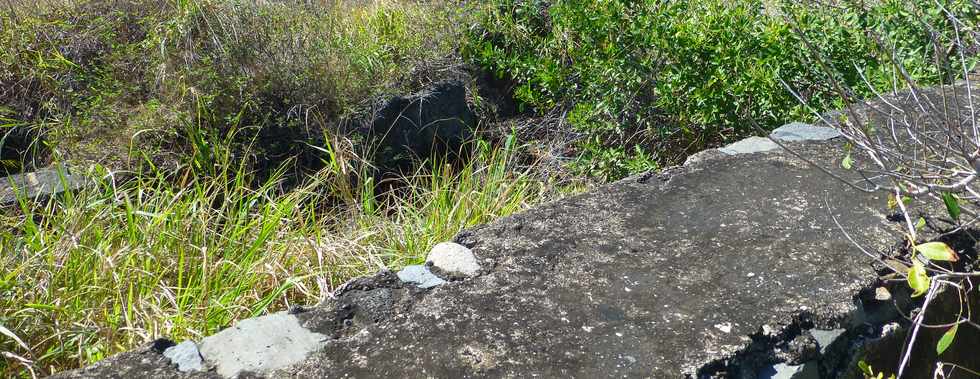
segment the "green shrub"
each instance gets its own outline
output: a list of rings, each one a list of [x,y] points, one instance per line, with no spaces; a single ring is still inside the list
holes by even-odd
[[[924,82],[936,81],[940,73],[932,69],[928,51],[933,47],[922,19],[934,20],[943,18],[932,1],[881,1],[866,9],[854,4],[813,5],[745,0],[669,1],[579,0],[533,1],[493,0],[478,10],[479,26],[470,33],[464,52],[468,59],[516,82],[515,98],[527,109],[542,111],[558,106],[570,109],[568,120],[575,130],[585,135],[580,144],[579,169],[597,176],[618,177],[650,167],[653,162],[675,163],[688,153],[755,132],[747,120],[751,118],[768,128],[807,115],[806,106],[824,108],[836,104],[828,81],[811,68],[810,47],[822,51],[843,83],[855,87],[862,82],[859,67],[877,87],[888,87],[894,80],[893,68],[886,59],[878,59],[880,48],[866,31],[875,31],[905,54],[911,74]],[[807,102],[801,105],[784,87],[781,80],[801,92]],[[965,1],[954,1],[957,6],[965,6]]]

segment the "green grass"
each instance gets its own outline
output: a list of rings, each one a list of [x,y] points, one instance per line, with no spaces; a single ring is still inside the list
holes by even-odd
[[[290,304],[314,304],[346,280],[375,271],[420,262],[433,244],[450,239],[464,227],[480,224],[517,211],[542,200],[550,187],[512,170],[513,146],[497,149],[479,142],[472,162],[457,170],[438,164],[404,179],[400,197],[374,195],[369,180],[357,190],[342,190],[336,177],[348,177],[358,164],[348,159],[336,159],[301,187],[282,194],[276,177],[254,190],[244,185],[248,175],[222,163],[214,176],[196,176],[177,183],[163,178],[141,178],[125,183],[114,183],[110,177],[101,177],[96,188],[38,203],[21,201],[21,213],[0,217],[0,324],[26,343],[27,350],[8,337],[0,337],[0,350],[30,360],[39,375],[87,364],[159,336],[193,340],[215,332],[235,320],[286,308]],[[11,358],[0,360],[0,376],[27,374],[24,367]]]

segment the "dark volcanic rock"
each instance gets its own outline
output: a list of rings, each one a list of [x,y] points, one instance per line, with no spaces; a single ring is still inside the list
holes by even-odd
[[[164,350],[175,345],[169,340],[158,340],[147,344],[136,350],[119,354],[88,367],[81,369],[56,375],[60,378],[104,378],[108,379],[149,378],[167,379],[192,376],[182,376],[175,367],[171,366],[169,359],[162,354]]]
[[[420,93],[409,96],[398,96],[390,99],[383,103],[375,114],[369,134],[380,142],[375,162],[382,170],[396,171],[409,169],[415,160],[441,157],[447,154],[452,157],[460,153],[465,142],[472,139],[472,131],[476,124],[476,115],[467,103],[465,86],[461,81],[449,80],[436,83]]]
[[[403,285],[391,272],[351,282],[334,298],[298,316],[305,327],[329,337],[322,347],[300,363],[266,374],[271,377],[646,377],[758,377],[799,363],[825,377],[836,375],[840,362],[824,362],[822,344],[849,345],[831,341],[859,334],[870,325],[888,318],[872,311],[895,307],[873,303],[875,271],[835,226],[832,214],[852,236],[873,251],[893,245],[899,225],[884,220],[885,197],[857,193],[783,150],[769,152],[715,157],[655,175],[627,179],[585,194],[568,198],[461,233],[455,241],[470,248],[482,265],[479,275],[427,289]],[[802,151],[810,160],[835,168],[841,156],[838,142],[809,143]],[[838,330],[836,339],[807,333],[813,330]],[[108,359],[128,366],[137,354]]]

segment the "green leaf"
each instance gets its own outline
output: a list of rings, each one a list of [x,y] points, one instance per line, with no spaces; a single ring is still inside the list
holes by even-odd
[[[930,242],[914,246],[914,250],[922,254],[930,260],[945,261],[953,262],[958,261],[958,256],[953,249],[949,247],[946,243],[940,242]]]
[[[895,209],[898,205],[898,199],[892,194],[888,194],[888,209],[890,210]],[[903,205],[910,205],[912,201],[912,198],[904,195],[901,199]]]
[[[944,192],[942,195],[943,203],[944,201],[948,213],[954,220],[958,220],[961,213],[960,207],[958,203],[958,199],[953,193]]]
[[[916,221],[915,228],[917,230],[921,230],[926,224],[925,218],[921,217]]]
[[[861,372],[868,376],[872,376],[873,372],[871,368],[865,361],[861,360],[857,363],[858,368],[862,371]]]
[[[959,324],[955,324],[946,331],[942,336],[938,342],[936,347],[937,355],[941,354],[950,346],[954,339],[958,328]]]
[[[851,152],[848,152],[841,162],[841,166],[845,169],[849,170],[852,168],[853,164],[853,159],[850,153]]]
[[[917,297],[923,295],[928,291],[930,284],[930,280],[922,263],[916,259],[913,259],[913,265],[908,273],[908,283],[913,292],[912,297]]]

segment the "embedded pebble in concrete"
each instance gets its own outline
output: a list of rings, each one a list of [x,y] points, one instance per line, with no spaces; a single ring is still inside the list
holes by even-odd
[[[196,371],[204,371],[202,358],[196,344],[192,341],[185,341],[168,348],[163,353],[164,356],[170,359],[171,363],[177,365],[179,371],[185,372]]]
[[[457,275],[469,277],[476,276],[480,269],[480,265],[476,258],[470,249],[457,243],[449,242],[442,242],[433,247],[427,258],[427,262],[438,268],[443,272],[450,275]]]
[[[717,150],[729,155],[745,154],[775,150],[779,148],[778,145],[767,138],[763,137],[750,137],[728,145]]]
[[[412,266],[407,266],[397,273],[399,279],[404,282],[416,284],[417,287],[422,288],[429,288],[443,284],[445,281],[432,273],[426,266],[420,265],[410,265]]]
[[[234,378],[244,371],[249,371],[261,374],[270,372],[304,360],[308,354],[322,347],[327,339],[327,336],[310,331],[302,327],[298,319],[293,315],[282,312],[240,321],[235,325],[202,340],[200,346],[200,351],[205,360],[214,365],[218,374],[227,378]]]
[[[792,142],[803,141],[817,141],[833,139],[842,136],[839,130],[829,127],[822,127],[804,123],[794,122],[782,126],[772,131],[770,136],[775,139]]]

